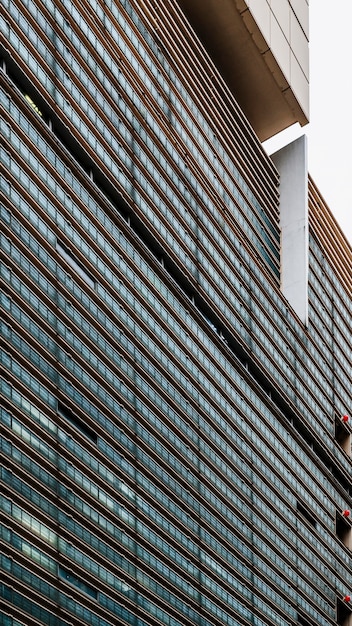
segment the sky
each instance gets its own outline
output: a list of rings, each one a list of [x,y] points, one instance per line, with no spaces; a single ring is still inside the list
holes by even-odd
[[[282,146],[304,133],[308,135],[308,165],[310,174],[347,238],[352,246],[352,45],[352,0],[347,0],[309,0],[310,18],[310,123],[301,129],[298,124],[284,132],[281,141]]]

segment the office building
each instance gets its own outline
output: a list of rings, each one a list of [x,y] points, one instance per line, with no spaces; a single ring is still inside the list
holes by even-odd
[[[6,626],[132,625],[137,626],[351,626],[351,339],[351,250],[307,170],[304,137],[269,157],[260,142],[298,120],[303,126],[308,120],[308,6],[306,1],[172,0],[7,0],[1,26],[2,145],[1,150],[1,377],[0,622]]]

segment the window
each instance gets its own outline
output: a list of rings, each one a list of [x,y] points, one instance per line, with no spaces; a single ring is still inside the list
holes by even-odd
[[[351,456],[351,432],[349,428],[342,420],[340,416],[337,416],[335,420],[335,438],[337,442],[348,456]]]
[[[351,603],[347,603],[341,599],[337,599],[336,614],[336,618],[338,626],[352,626],[352,610]]]
[[[348,518],[339,512],[336,512],[336,533],[337,537],[341,540],[344,545],[352,551],[352,525]]]
[[[305,618],[300,615],[298,615],[297,622],[298,625],[303,626],[312,626],[311,623],[312,622],[305,619]]]
[[[302,514],[305,519],[313,526],[316,528],[316,521],[307,508],[307,505],[305,505],[297,501],[297,511]]]
[[[39,109],[38,107],[28,94],[26,94],[25,97],[26,100],[38,114],[38,115],[42,117],[42,113]]]
[[[91,429],[78,417],[74,414],[72,410],[59,401],[58,400],[57,406],[57,410],[60,415],[64,417],[68,420],[86,436],[90,439],[95,443],[97,442],[97,436],[95,432]]]
[[[61,243],[58,240],[56,244],[56,249],[59,253],[76,272],[93,288],[95,287],[95,282],[91,275],[87,271],[80,262],[76,260],[69,249]]]
[[[92,597],[96,599],[98,595],[97,590],[90,586],[82,580],[74,575],[69,571],[65,569],[60,566],[58,570],[60,577],[78,588]]]

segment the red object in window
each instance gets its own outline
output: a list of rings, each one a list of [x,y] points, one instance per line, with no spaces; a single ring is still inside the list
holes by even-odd
[[[351,512],[349,511],[351,510],[344,510],[343,512],[343,516],[345,517],[349,517]]]
[[[351,596],[349,595],[345,595],[344,597],[344,601],[346,602],[350,602],[351,600]]]
[[[344,423],[347,423],[349,420],[349,416],[347,415],[343,415],[342,418],[341,418]]]

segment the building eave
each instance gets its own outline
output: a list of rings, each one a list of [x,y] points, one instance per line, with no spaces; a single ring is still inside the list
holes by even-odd
[[[238,102],[261,141],[265,140],[296,122],[303,126],[308,122],[308,112],[303,109],[258,26],[247,5],[243,0],[178,0],[197,34],[206,45],[207,50],[212,58],[225,81]]]

